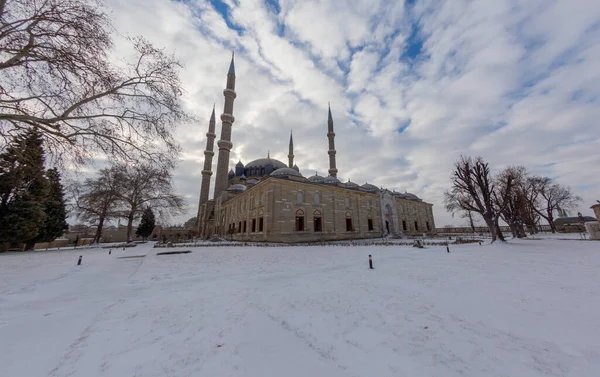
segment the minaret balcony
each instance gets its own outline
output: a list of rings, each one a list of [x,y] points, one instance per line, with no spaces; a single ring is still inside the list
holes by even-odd
[[[201,173],[203,175],[211,176],[214,173],[210,170],[202,170]]]
[[[225,140],[219,140],[217,143],[219,149],[231,150],[233,146],[233,143],[229,141]]]
[[[221,114],[221,120],[224,122],[234,123],[235,119],[235,117],[231,114],[230,114],[225,113]]]
[[[209,138],[216,138],[217,134],[216,136],[216,133],[213,133],[209,132],[205,134],[207,135],[206,136]]]
[[[213,157],[215,155],[214,151],[206,150],[205,149],[204,154],[207,157]]]
[[[231,98],[235,99],[237,95],[235,91],[231,89],[226,88],[225,90],[224,88],[223,95],[226,97],[231,97]]]

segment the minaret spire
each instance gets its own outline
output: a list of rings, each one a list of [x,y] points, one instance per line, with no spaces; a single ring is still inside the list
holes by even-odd
[[[333,126],[333,121],[331,112],[330,103],[328,105],[328,133],[327,133],[329,144],[329,150],[328,150],[330,166],[329,171],[328,169],[329,176],[333,177],[337,177],[336,159],[335,158],[336,153],[334,141],[335,134]]]
[[[236,97],[235,86],[235,80],[234,55],[232,51],[232,57],[227,77],[227,85],[223,92],[225,99],[224,109],[221,115],[222,126],[221,131],[221,137],[217,144],[219,148],[219,153],[217,167],[217,172],[215,185],[214,198],[217,199],[220,193],[227,188],[230,152],[233,146],[231,141],[232,125],[235,120],[233,113],[233,105]]]
[[[293,140],[292,131],[291,129],[290,134],[289,148],[288,161],[289,159],[288,166],[289,168],[293,168],[294,164],[293,163],[294,158],[293,149]]]
[[[215,108],[213,104],[213,108],[209,123],[208,131],[206,134],[207,138],[206,149],[204,152],[205,157],[203,170],[201,171],[202,177],[201,189],[200,194],[198,216],[198,220],[200,220],[200,210],[203,205],[208,201],[209,194],[210,182],[212,174],[212,161],[214,154],[213,148],[214,146],[214,141],[216,137],[215,130]]]

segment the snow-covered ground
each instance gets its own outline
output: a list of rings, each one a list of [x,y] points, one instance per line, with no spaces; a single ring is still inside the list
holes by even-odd
[[[544,239],[516,241],[505,244],[452,246],[449,255],[442,246],[419,249],[408,247],[226,247],[193,249],[191,254],[159,256],[155,253],[173,249],[152,249],[150,244],[123,250],[56,251],[0,255],[0,376],[15,377],[58,376],[287,376],[479,376],[600,376],[600,242]],[[373,254],[375,270],[367,269],[367,254]],[[84,265],[78,267],[75,262],[81,253]]]

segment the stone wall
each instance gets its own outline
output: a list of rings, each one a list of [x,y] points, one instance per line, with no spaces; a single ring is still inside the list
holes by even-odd
[[[312,183],[274,178],[268,178],[259,184],[231,198],[221,206],[219,218],[230,237],[235,240],[281,242],[291,243],[346,239],[374,238],[382,236],[381,213],[378,194]],[[263,228],[260,232],[260,221],[262,217]],[[373,227],[369,231],[369,222]],[[319,221],[321,226],[320,232],[318,226]]]
[[[432,208],[433,205],[429,203],[413,201],[399,198],[396,199],[398,218],[400,227],[403,233],[409,235],[421,235],[424,233],[431,234],[435,234],[435,223]]]
[[[600,222],[600,204],[596,204],[592,206],[591,205],[591,210],[592,208],[595,214],[596,219]]]

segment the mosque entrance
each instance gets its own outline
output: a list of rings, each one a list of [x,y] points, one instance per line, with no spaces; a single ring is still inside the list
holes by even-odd
[[[386,220],[385,222],[387,233],[388,235],[390,232],[389,225],[389,221]]]

